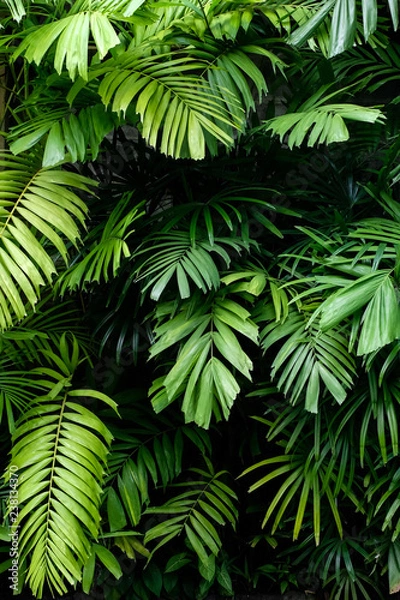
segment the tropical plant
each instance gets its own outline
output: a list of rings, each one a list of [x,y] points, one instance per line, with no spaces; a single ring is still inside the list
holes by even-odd
[[[106,600],[203,599],[212,592],[230,597],[241,591],[324,590],[332,600],[375,598],[400,590],[399,412],[400,388],[398,384],[400,255],[398,74],[400,51],[392,31],[398,27],[398,3],[348,0],[269,2],[262,0],[129,0],[42,2],[7,0],[0,4],[3,28],[0,33],[0,118],[5,147],[0,154],[0,439],[5,477],[0,491],[2,576],[16,593],[28,586],[36,598],[65,594],[77,588],[88,594],[98,586]]]

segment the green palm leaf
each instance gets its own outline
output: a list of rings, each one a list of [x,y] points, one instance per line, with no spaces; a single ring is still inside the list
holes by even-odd
[[[282,71],[286,63],[273,52],[266,49],[262,40],[255,40],[254,43],[240,46],[237,42],[233,47],[219,40],[220,36],[216,39],[208,35],[204,39],[192,38],[188,36],[187,41],[197,49],[201,57],[207,59],[208,65],[204,71],[215,98],[234,118],[240,129],[244,129],[248,115],[256,106],[255,98],[257,94],[259,102],[268,90],[266,80],[262,72],[250,55],[258,55],[268,59],[274,70],[278,68]],[[229,124],[225,128],[229,134]]]
[[[233,144],[232,133],[225,132],[225,125],[234,130],[238,126],[233,117],[221,104],[207,80],[200,75],[208,66],[206,61],[192,56],[187,52],[177,52],[173,60],[170,53],[144,57],[142,48],[141,52],[134,50],[127,52],[120,58],[106,64],[107,72],[99,87],[99,93],[106,107],[112,100],[112,111],[124,114],[131,103],[135,103],[135,109],[141,118],[143,135],[150,145],[156,146],[159,142],[162,153],[176,157],[190,156],[196,160],[205,157],[206,133],[228,146]],[[96,70],[91,76],[96,77]]]
[[[61,357],[54,357],[59,365],[63,367],[63,374],[48,369],[48,395],[36,398],[34,406],[22,416],[13,437],[12,464],[18,466],[19,482],[19,549],[22,561],[27,561],[28,566],[26,580],[35,595],[41,599],[45,584],[54,592],[62,594],[67,591],[67,583],[72,585],[81,580],[82,569],[88,558],[91,548],[90,538],[97,538],[100,521],[99,511],[103,476],[108,450],[112,437],[107,428],[98,417],[81,403],[85,397],[92,397],[105,402],[114,408],[116,404],[103,394],[90,390],[71,390],[70,379],[79,362],[76,341],[70,349],[64,338],[61,345]]]
[[[269,430],[268,440],[279,436],[278,446],[285,446],[285,454],[279,454],[256,463],[246,469],[240,476],[246,475],[261,468],[266,471],[265,475],[253,483],[249,489],[250,493],[271,484],[274,480],[282,482],[269,503],[263,522],[264,527],[273,517],[272,534],[280,527],[290,506],[294,506],[293,539],[298,539],[305,519],[311,515],[315,540],[318,546],[321,538],[321,516],[327,512],[335,523],[340,536],[343,537],[343,525],[338,503],[338,495],[345,492],[360,509],[360,504],[351,488],[355,457],[348,452],[352,442],[343,435],[337,444],[325,428],[322,439],[314,433],[320,430],[322,420],[328,418],[322,409],[317,415],[306,415],[301,409],[296,410],[290,407],[282,409],[274,422],[259,417],[259,421],[267,425]],[[308,426],[313,419],[311,433]]]
[[[193,444],[194,448],[204,454],[209,452],[209,439],[206,432],[173,421],[162,415],[156,415],[143,401],[142,395],[136,390],[130,390],[123,394],[119,394],[116,399],[120,408],[121,418],[132,423],[131,427],[122,429],[117,425],[111,427],[115,438],[109,462],[109,475],[107,479],[107,510],[110,532],[117,532],[124,528],[129,521],[133,527],[138,524],[143,512],[143,506],[149,506],[151,491],[161,484],[164,489],[178,477],[182,470],[183,453],[186,443]]]
[[[346,389],[352,386],[355,370],[354,360],[347,348],[347,340],[338,329],[331,329],[321,332],[315,321],[310,324],[304,313],[292,311],[283,323],[275,322],[268,325],[261,331],[262,347],[266,353],[272,345],[283,338],[287,338],[272,362],[271,378],[275,378],[280,370],[280,376],[277,382],[277,387],[295,404],[301,397],[305,396],[305,408],[314,413],[318,412],[318,402],[322,394],[321,385],[331,393],[338,403],[342,403],[347,395]]]
[[[46,387],[36,373],[22,370],[16,370],[8,360],[4,359],[0,361],[0,421],[4,427],[4,420],[7,420],[7,424],[10,434],[14,434],[16,417],[25,411],[34,403],[38,394],[42,394],[46,391]],[[24,338],[21,331],[20,341]],[[30,339],[33,336],[29,334]]]
[[[115,125],[115,118],[104,107],[101,103],[81,109],[78,113],[72,112],[66,105],[65,109],[53,106],[43,107],[38,116],[13,128],[8,136],[11,151],[16,155],[26,151],[37,144],[47,135],[43,156],[43,167],[50,167],[58,164],[68,159],[72,162],[85,161],[89,156],[93,161],[98,156],[100,145],[104,138]]]
[[[154,540],[159,540],[152,553],[184,532],[200,562],[206,567],[210,554],[216,556],[220,553],[222,542],[218,530],[220,526],[229,522],[234,528],[237,520],[237,511],[236,507],[237,497],[234,491],[222,481],[226,471],[214,472],[209,463],[209,472],[201,469],[191,469],[193,476],[200,475],[202,479],[190,481],[190,489],[168,500],[163,506],[147,508],[146,514],[175,515],[148,529],[144,539],[145,545]]]
[[[61,292],[78,288],[85,288],[86,284],[95,282],[99,284],[101,280],[108,282],[111,277],[115,277],[123,260],[129,257],[131,253],[126,239],[133,233],[133,223],[145,214],[141,210],[142,205],[131,207],[132,194],[125,194],[118,202],[105,222],[91,231],[86,240],[86,248],[90,251],[80,260],[75,260],[73,265],[62,275],[58,282]]]
[[[394,284],[390,270],[376,270],[364,276],[352,281],[345,287],[337,291],[324,301],[320,307],[321,315],[320,325],[324,331],[335,326],[348,316],[354,315],[355,311],[365,307],[362,318],[362,327],[358,343],[357,354],[364,355],[372,352],[398,339],[400,335],[399,320],[400,310]]]
[[[66,240],[75,246],[80,239],[79,226],[84,225],[87,209],[85,204],[72,189],[88,192],[94,183],[90,180],[75,173],[42,168],[38,159],[32,156],[14,157],[8,154],[1,154],[0,165],[3,169],[0,173],[0,278],[2,285],[0,292],[0,329],[5,329],[13,325],[14,319],[22,319],[26,314],[25,303],[34,307],[40,296],[41,287],[50,282],[57,271],[56,261],[59,255],[64,263],[68,261],[68,252]]]
[[[133,11],[128,7],[132,2],[92,2],[84,1],[73,3],[70,13],[50,23],[40,24],[29,31],[14,54],[14,60],[23,53],[27,61],[34,62],[38,65],[42,62],[53,45],[55,49],[54,58],[54,68],[60,75],[65,65],[71,79],[75,79],[77,73],[85,80],[88,76],[89,38],[93,38],[99,58],[103,59],[107,52],[121,42],[109,18],[121,19],[130,16],[135,9],[132,5]],[[136,8],[141,4],[136,2]]]
[[[288,144],[291,149],[295,146],[301,146],[308,135],[308,147],[326,143],[343,142],[349,139],[349,132],[344,120],[351,120],[369,123],[382,123],[384,116],[379,109],[371,108],[344,103],[342,104],[328,104],[321,106],[312,105],[304,111],[300,106],[298,111],[273,118],[266,122],[265,131],[270,131],[274,134],[279,136],[281,140],[288,134]]]
[[[21,0],[5,0],[5,2],[9,8],[11,13],[12,17],[19,22],[23,16],[25,16],[26,12],[24,4],[25,3]]]
[[[378,0],[365,0],[359,5],[353,0],[327,0],[322,3],[310,3],[311,10],[308,16],[292,34],[289,38],[289,42],[299,46],[312,37],[317,28],[325,21],[330,20],[329,44],[328,55],[332,57],[346,50],[351,49],[355,42],[358,28],[362,29],[366,42],[378,28]],[[398,3],[388,0],[387,5],[394,30],[398,28],[399,18],[399,12]]]
[[[182,408],[186,422],[193,422],[202,427],[208,428],[213,413],[219,420],[222,416],[227,420],[233,404],[240,390],[236,375],[236,370],[248,379],[251,379],[252,362],[242,347],[237,336],[238,333],[257,343],[258,330],[250,318],[250,313],[237,302],[224,297],[217,296],[213,303],[194,309],[193,300],[183,304],[177,315],[164,321],[171,314],[162,305],[159,310],[159,322],[155,330],[155,342],[150,351],[152,358],[164,352],[175,344],[179,344],[179,352],[174,364],[166,376],[155,381],[151,390],[153,406],[157,413],[166,408],[170,403],[183,396]],[[197,296],[197,301],[201,300],[201,296]]]
[[[236,0],[229,0],[222,3],[209,1],[199,3],[184,1],[170,3],[155,3],[150,7],[155,17],[151,23],[135,25],[135,35],[131,43],[136,46],[146,40],[150,40],[153,44],[158,44],[171,37],[171,29],[176,37],[181,38],[182,32],[194,34],[195,39],[203,39],[206,33],[210,31],[214,39],[219,40],[224,38],[232,41],[236,39],[240,29],[247,31],[254,15],[252,2],[243,7],[243,3],[238,7]]]
[[[172,231],[166,234],[159,233],[149,237],[143,248],[138,250],[134,255],[138,257],[144,255],[136,270],[138,281],[145,280],[143,292],[151,288],[150,297],[154,300],[158,300],[172,278],[176,276],[180,297],[184,299],[190,296],[190,282],[205,292],[212,289],[217,289],[220,285],[220,277],[217,265],[211,254],[213,250],[223,258],[228,267],[231,258],[223,247],[216,244],[212,246],[207,242],[199,241],[193,244],[188,233]]]

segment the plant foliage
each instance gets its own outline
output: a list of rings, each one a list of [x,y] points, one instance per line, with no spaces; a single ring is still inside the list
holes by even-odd
[[[76,591],[110,600],[178,600],[298,591],[335,600],[374,600],[400,591],[399,409],[400,291],[399,97],[398,3],[346,0],[267,2],[260,0],[129,0],[38,2],[7,0],[0,4],[0,435],[3,476],[0,491],[1,586],[23,594],[25,587],[44,600]]]

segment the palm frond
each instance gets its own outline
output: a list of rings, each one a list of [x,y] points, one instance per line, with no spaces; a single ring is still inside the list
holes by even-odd
[[[201,72],[207,67],[207,62],[181,51],[177,51],[173,60],[170,53],[144,57],[142,52],[131,50],[111,63],[106,63],[107,73],[99,85],[99,93],[106,107],[112,102],[112,111],[124,114],[132,102],[141,118],[143,136],[150,145],[157,146],[159,141],[162,153],[176,157],[190,157],[197,159],[205,157],[206,133],[229,147],[233,142],[232,133],[226,134],[225,125],[235,130],[238,126],[234,118],[221,104],[206,79],[201,76]],[[97,75],[94,70],[92,76]]]
[[[391,275],[391,270],[375,270],[355,280],[350,281],[349,285],[336,292],[324,301],[320,307],[321,315],[320,325],[323,331],[334,327],[348,316],[356,314],[358,310],[365,308],[362,315],[362,327],[358,343],[357,354],[364,355],[372,352],[398,339],[400,335],[399,320],[400,310],[395,290],[395,284]]]
[[[115,127],[115,117],[106,111],[103,104],[95,104],[95,105],[84,108],[75,113],[68,109],[50,107],[50,111],[41,112],[38,116],[12,128],[7,138],[12,152],[16,155],[25,152],[39,143],[47,135],[46,141],[43,152],[43,167],[50,167],[65,162],[68,158],[70,162],[84,161],[88,159],[95,160],[98,155],[101,143],[106,135]]]
[[[65,264],[68,259],[68,248],[65,240],[74,245],[80,240],[79,226],[84,225],[87,209],[86,205],[72,189],[90,193],[94,182],[78,174],[57,169],[48,170],[42,167],[38,159],[30,155],[18,157],[3,153],[0,158],[0,165],[3,169],[0,173],[0,276],[2,283],[0,294],[0,329],[4,330],[13,325],[15,318],[20,321],[26,314],[26,303],[34,308],[40,296],[40,288],[50,282],[57,271],[57,263],[60,257]]]
[[[120,44],[118,35],[112,21],[129,19],[137,8],[140,8],[140,2],[91,2],[83,0],[73,4],[70,12],[55,21],[38,25],[28,30],[14,54],[14,60],[23,54],[26,60],[40,65],[53,46],[55,47],[54,58],[54,68],[60,75],[65,65],[71,80],[75,79],[77,74],[85,80],[88,78],[89,40],[93,39],[97,52],[98,58],[103,59],[111,49]]]
[[[200,307],[201,296],[197,296],[197,304],[194,310],[193,300],[183,303],[177,315],[171,319],[167,306],[160,306],[158,312],[158,323],[155,329],[155,342],[149,351],[152,357],[159,355],[175,344],[179,343],[179,352],[175,363],[166,376],[155,381],[149,393],[153,395],[152,404],[158,413],[175,400],[183,396],[182,408],[186,422],[193,422],[208,429],[213,412],[218,420],[223,417],[227,419],[233,404],[240,390],[240,386],[234,373],[237,369],[246,379],[251,379],[252,362],[240,344],[236,334],[238,333],[257,343],[257,328],[250,318],[250,313],[238,303],[221,295],[216,297],[213,302]]]
[[[64,299],[62,303],[54,304],[52,293],[42,297],[37,303],[35,312],[29,311],[26,317],[16,326],[1,334],[7,338],[7,345],[3,347],[9,356],[15,357],[16,365],[18,357],[22,365],[27,363],[36,364],[42,364],[43,358],[43,351],[54,351],[59,347],[62,336],[68,331],[77,339],[81,352],[89,355],[90,344],[91,346],[90,336],[84,323],[81,308],[72,298]]]
[[[122,532],[128,523],[135,528],[141,520],[145,506],[149,506],[151,491],[161,484],[164,489],[174,481],[181,473],[185,443],[190,444],[200,453],[209,454],[209,439],[206,432],[173,421],[166,416],[160,415],[155,416],[151,408],[144,403],[145,399],[140,391],[133,389],[116,396],[122,419],[138,425],[122,429],[118,423],[110,426],[115,439],[109,462],[109,472],[106,482],[105,494],[109,528],[111,533]]]
[[[329,21],[329,39],[328,56],[332,57],[352,48],[357,38],[357,32],[361,31],[366,41],[371,40],[378,27],[378,2],[374,0],[362,3],[361,10],[353,0],[327,0],[322,3],[310,3],[311,12],[308,16],[292,34],[289,38],[289,42],[299,46],[312,37],[314,33],[325,21]],[[387,10],[389,11],[394,31],[399,26],[399,11],[397,3],[388,0]]]
[[[347,141],[349,137],[349,132],[344,120],[361,121],[367,123],[382,123],[385,117],[379,109],[360,106],[352,104],[328,104],[316,106],[311,103],[308,107],[304,106],[294,113],[288,113],[269,120],[262,128],[266,131],[272,131],[273,135],[278,135],[281,141],[288,134],[287,142],[290,149],[303,143],[308,135],[307,145],[311,147],[320,144],[327,144]]]
[[[285,64],[282,59],[274,52],[264,47],[263,40],[254,40],[252,44],[236,44],[230,47],[210,37],[200,41],[195,39],[188,38],[187,42],[197,48],[200,56],[208,62],[203,73],[207,78],[215,98],[219,100],[221,106],[225,107],[239,125],[240,130],[244,130],[247,118],[251,110],[255,110],[257,97],[259,103],[268,90],[267,83],[263,72],[257,65],[252,55],[265,58],[272,66],[274,71],[278,68],[283,71]]]
[[[290,2],[277,2],[266,5],[261,4],[259,9],[262,13],[279,32],[285,32],[288,37],[288,43],[294,46],[302,46],[306,41],[313,50],[320,48],[325,55],[328,55],[329,27],[326,22],[326,18],[333,6],[335,0],[329,0],[322,5],[311,0],[306,2],[294,0]]]
[[[73,290],[77,288],[84,289],[88,283],[98,283],[102,280],[107,283],[110,278],[115,278],[123,260],[130,257],[131,253],[126,239],[133,233],[132,225],[144,214],[141,209],[143,204],[131,207],[132,194],[127,194],[122,196],[121,200],[117,203],[106,221],[91,231],[85,241],[85,246],[89,251],[81,260],[75,259],[74,264],[62,275],[57,283],[62,294],[67,290]]]
[[[345,77],[353,84],[358,82],[362,88],[368,90],[371,94],[388,83],[399,79],[400,57],[400,47],[396,44],[392,44],[387,48],[378,47],[374,48],[357,47],[347,52],[336,57],[332,64],[334,72],[336,77],[342,79]]]
[[[160,227],[163,234],[175,229],[178,222],[181,229],[188,228],[191,242],[194,247],[205,235],[208,239],[211,248],[214,245],[216,238],[226,239],[226,235],[232,235],[237,243],[242,243],[247,251],[251,248],[250,224],[255,220],[268,231],[281,238],[283,234],[273,222],[274,215],[279,214],[299,216],[295,211],[275,203],[272,198],[278,191],[262,186],[247,186],[245,187],[233,187],[225,189],[201,201],[186,202],[169,208],[165,208],[162,212],[162,224],[160,212],[156,212],[152,219],[154,226]]]
[[[28,562],[26,580],[36,597],[41,598],[46,584],[54,592],[61,594],[67,592],[67,583],[72,585],[81,580],[82,569],[89,556],[91,545],[90,540],[97,537],[100,521],[99,513],[101,489],[108,450],[112,437],[107,428],[95,414],[82,405],[85,396],[104,401],[115,409],[115,403],[105,395],[93,390],[81,390],[71,389],[70,380],[79,363],[79,354],[75,340],[70,348],[65,338],[61,341],[60,356],[53,355],[55,364],[62,368],[62,372],[42,368],[48,394],[36,398],[34,404],[20,419],[13,437],[12,464],[18,466],[19,480],[19,513],[18,518],[21,560]]]
[[[347,348],[347,340],[339,329],[325,329],[322,333],[315,320],[310,324],[306,312],[290,311],[284,322],[274,321],[265,327],[261,332],[262,347],[265,352],[270,352],[271,346],[282,339],[286,339],[272,362],[271,376],[273,380],[280,370],[280,376],[277,382],[277,386],[290,400],[294,405],[301,398],[305,397],[305,408],[313,413],[318,413],[318,403],[326,388],[340,405],[347,396],[346,388],[351,388],[356,373],[354,360]]]
[[[37,396],[46,392],[46,386],[36,372],[19,369],[18,370],[6,359],[0,360],[0,422],[5,429],[6,426],[11,436],[15,431],[15,424],[19,416],[27,411],[29,407],[35,404],[35,400]],[[20,342],[24,339],[24,335],[22,331],[18,338]],[[32,333],[25,336],[32,340]],[[5,420],[7,424],[5,427]]]
[[[175,37],[181,36],[182,32],[194,34],[197,39],[203,39],[206,34],[212,34],[213,39],[220,40],[224,38],[232,41],[236,39],[240,29],[247,31],[254,15],[254,8],[251,2],[242,2],[238,3],[234,0],[228,0],[221,3],[210,1],[191,3],[179,0],[176,2],[167,4],[163,3],[155,3],[150,7],[155,16],[153,23],[135,24],[135,34],[132,41],[132,45],[137,46],[145,40],[157,45],[162,44],[164,40],[170,37],[172,32]]]
[[[152,551],[152,555],[161,547],[181,534],[184,534],[200,563],[206,566],[208,562],[210,554],[216,556],[220,553],[222,542],[217,529],[229,522],[235,528],[237,517],[236,505],[237,497],[234,491],[223,481],[226,471],[214,472],[208,460],[209,470],[195,469],[190,470],[194,477],[199,475],[201,479],[193,479],[190,483],[191,489],[172,498],[160,507],[151,507],[147,509],[146,514],[169,515],[175,515],[148,529],[144,539],[146,545],[155,540],[160,540]]]
[[[216,238],[211,245],[208,241],[198,241],[193,245],[189,233],[173,231],[165,234],[159,233],[149,237],[144,246],[135,253],[136,258],[143,255],[141,260],[136,269],[136,280],[146,280],[142,293],[151,287],[150,297],[157,301],[166,288],[169,281],[175,276],[177,280],[179,294],[182,299],[188,298],[190,294],[190,282],[205,293],[208,290],[218,289],[220,285],[220,278],[219,269],[211,254],[214,253],[220,257],[228,268],[231,259],[226,249],[231,248],[239,253],[243,245],[240,240],[234,241],[229,238]]]
[[[289,407],[277,410],[277,418],[271,421],[269,417],[275,409],[268,410],[266,418],[256,418],[267,427],[269,440],[275,439],[278,446],[285,448],[285,454],[278,454],[260,461],[247,468],[240,476],[247,475],[261,468],[266,470],[266,474],[251,485],[248,492],[253,492],[270,484],[274,480],[281,481],[281,485],[270,502],[263,521],[263,528],[275,516],[271,528],[272,535],[279,528],[290,505],[295,506],[293,528],[293,541],[299,538],[305,519],[311,519],[313,533],[317,546],[323,533],[320,517],[328,512],[334,523],[341,538],[343,534],[343,522],[338,500],[340,495],[348,496],[359,510],[364,510],[352,487],[355,467],[355,456],[349,452],[352,442],[349,435],[342,435],[335,439],[327,428],[321,429],[321,420],[328,418],[322,408],[317,415],[310,415],[299,409]]]

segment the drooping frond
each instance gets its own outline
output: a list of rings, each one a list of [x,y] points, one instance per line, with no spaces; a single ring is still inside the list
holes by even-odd
[[[108,66],[108,72],[100,83],[99,93],[105,106],[111,105],[113,111],[124,114],[132,102],[141,118],[143,136],[149,144],[155,146],[159,144],[162,152],[168,155],[179,157],[189,156],[196,159],[204,158],[207,133],[228,146],[233,144],[232,132],[238,125],[235,119],[219,101],[206,79],[201,76],[201,71],[207,67],[207,62],[192,56],[187,52],[177,52],[173,59],[170,53],[144,57],[141,52],[134,51],[126,53]],[[229,125],[231,132],[226,134],[225,125]]]
[[[58,20],[36,26],[27,32],[14,54],[14,59],[23,54],[27,62],[41,63],[54,45],[55,49],[54,59],[54,68],[60,75],[65,66],[71,79],[75,79],[77,75],[86,80],[88,75],[90,40],[94,41],[98,58],[103,59],[109,51],[120,43],[114,22],[130,20],[135,12],[144,3],[139,1],[106,2],[83,0],[74,2],[68,14],[63,14]],[[20,9],[22,5],[19,3],[19,9],[14,11],[15,15],[22,14]]]
[[[218,289],[220,285],[220,275],[216,260],[218,256],[227,268],[231,260],[228,250],[232,250],[239,253],[244,245],[241,240],[237,242],[230,238],[216,238],[211,245],[208,240],[198,240],[195,244],[191,241],[189,233],[172,231],[168,233],[159,233],[149,237],[134,256],[143,258],[136,268],[136,277],[138,281],[144,280],[143,292],[151,288],[151,299],[158,300],[166,288],[171,279],[176,278],[180,297],[184,299],[190,297],[190,283],[204,292]]]
[[[290,400],[294,405],[301,398],[305,398],[305,409],[314,413],[318,413],[318,404],[323,394],[324,389],[328,390],[338,403],[342,403],[346,397],[348,389],[352,386],[355,375],[355,367],[354,360],[348,351],[346,339],[339,330],[330,328],[322,333],[315,322],[309,325],[306,310],[304,312],[290,311],[286,319],[281,322],[275,320],[265,327],[261,332],[262,347],[265,352],[271,352],[270,347],[280,340],[286,339],[272,362],[271,379],[275,379],[279,373],[277,386]]]
[[[110,532],[116,534],[128,526],[136,528],[141,521],[145,508],[149,505],[152,491],[161,485],[164,489],[175,481],[182,471],[182,464],[184,460],[184,449],[193,444],[193,448],[205,455],[209,453],[209,439],[204,431],[172,420],[163,415],[155,415],[138,390],[132,389],[116,396],[122,419],[132,424],[128,427],[121,428],[118,423],[111,426],[115,439],[112,446],[112,454],[109,461],[109,475],[106,480],[107,486],[105,490],[107,514]]]
[[[27,316],[16,325],[0,333],[0,349],[4,362],[4,371],[8,373],[15,368],[25,370],[33,365],[42,365],[47,366],[48,362],[46,356],[57,351],[61,340],[66,331],[70,332],[77,340],[82,353],[88,354],[90,350],[91,340],[83,320],[80,307],[73,298],[67,298],[55,306],[53,299],[53,294],[50,292],[38,301],[35,312],[28,311]],[[23,377],[30,374],[20,374],[20,383],[23,387]]]
[[[349,132],[345,123],[346,120],[368,123],[382,123],[385,117],[379,109],[360,106],[352,104],[329,104],[313,103],[311,99],[295,112],[282,115],[269,120],[260,128],[279,136],[281,141],[288,134],[287,142],[290,149],[296,146],[300,146],[308,136],[307,146],[315,146],[319,144],[327,144],[347,141],[349,137]]]
[[[301,534],[305,519],[309,519],[317,546],[323,538],[322,515],[327,514],[337,529],[339,536],[343,537],[344,527],[341,513],[337,505],[338,497],[348,493],[351,500],[356,506],[361,507],[357,495],[350,491],[354,473],[354,456],[349,452],[352,442],[349,436],[343,436],[336,444],[333,440],[334,433],[325,428],[321,436],[314,434],[314,430],[321,431],[321,424],[326,416],[322,410],[316,415],[307,414],[301,407],[282,406],[277,409],[271,408],[265,417],[256,417],[266,428],[268,440],[275,442],[279,448],[284,445],[286,454],[281,454],[277,447],[277,454],[272,457],[266,458],[245,469],[241,476],[261,470],[265,473],[250,486],[249,492],[253,492],[276,481],[275,485],[280,485],[279,489],[275,488],[265,514],[262,526],[272,521],[272,534],[278,529],[286,517],[288,509],[292,505],[293,517],[291,524],[293,531],[293,540],[298,539]]]
[[[365,41],[370,40],[378,27],[378,10],[379,6],[377,0],[370,0],[363,2],[358,6],[355,0],[325,0],[325,2],[310,2],[308,6],[311,10],[308,16],[292,34],[289,38],[289,42],[299,46],[312,37],[318,28],[325,22],[329,22],[329,37],[328,56],[332,57],[352,48],[357,38],[358,29],[362,31]],[[397,29],[399,22],[399,10],[398,3],[388,0],[386,9],[390,14],[393,30]]]

